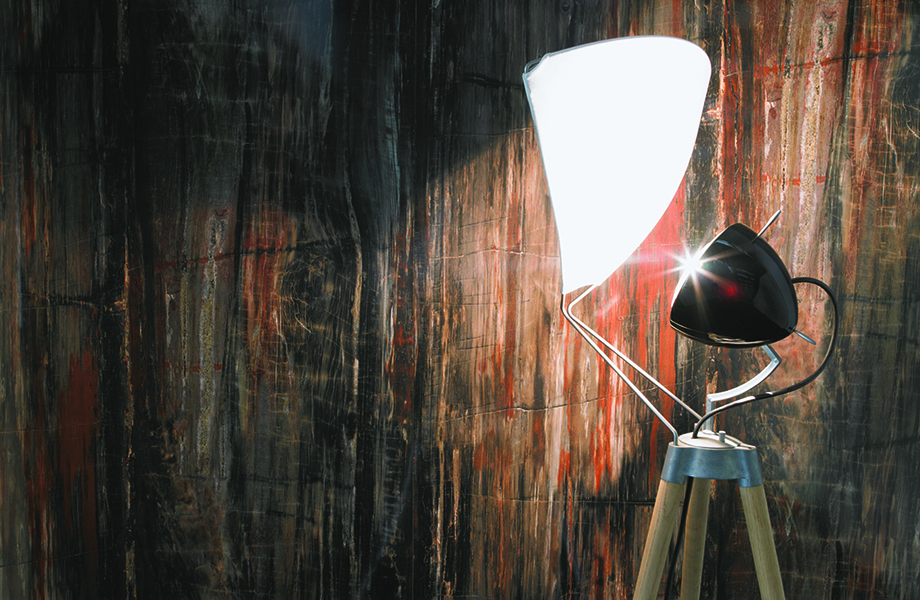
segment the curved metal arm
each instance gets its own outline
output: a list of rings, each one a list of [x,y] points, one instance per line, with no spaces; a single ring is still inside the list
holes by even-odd
[[[592,337],[599,341],[621,359],[698,419],[700,416],[670,391],[596,332],[572,314],[571,309],[597,287],[592,285],[566,306],[564,294],[561,299],[561,307],[564,317],[595,351],[601,358],[627,385],[645,404],[652,412],[671,432],[674,437],[674,444],[678,442],[678,432],[674,427],[663,415],[597,344]]]
[[[828,364],[833,354],[837,339],[839,322],[839,313],[836,298],[829,286],[822,281],[809,277],[792,278],[793,284],[802,283],[809,283],[818,287],[825,292],[832,307],[834,316],[834,321],[830,341],[823,360],[816,370],[812,372],[809,376],[794,384],[778,390],[765,392],[745,397],[709,411],[698,421],[693,430],[692,437],[697,438],[704,423],[717,414],[753,402],[769,398],[773,398],[790,393],[799,389],[810,383],[820,375]]]
[[[706,413],[709,414],[714,410],[714,403],[730,399],[738,396],[752,389],[761,383],[774,372],[783,361],[780,357],[770,345],[761,346],[769,358],[770,356],[771,361],[763,370],[751,379],[744,383],[734,388],[720,392],[709,394],[706,398]],[[702,430],[713,429],[712,422],[712,416],[703,423]]]

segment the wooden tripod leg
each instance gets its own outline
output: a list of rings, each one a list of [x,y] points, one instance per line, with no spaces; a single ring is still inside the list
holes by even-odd
[[[784,595],[775,545],[763,485],[752,487],[741,487],[740,492],[742,503],[752,548],[753,557],[762,599],[767,600],[784,600]]]
[[[711,480],[707,479],[694,479],[691,494],[685,529],[683,562],[680,600],[698,600],[700,595],[701,580],[710,500]]]
[[[632,600],[654,600],[658,597],[658,593],[661,583],[663,570],[680,505],[684,494],[684,485],[661,480],[659,485],[654,508],[635,590]]]

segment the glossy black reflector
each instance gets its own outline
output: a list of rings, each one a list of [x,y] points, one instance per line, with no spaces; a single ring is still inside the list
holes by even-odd
[[[760,346],[781,340],[793,332],[797,324],[798,306],[791,278],[784,264],[772,248],[752,230],[741,224],[735,224],[726,229],[704,249],[691,266],[686,267],[671,305],[670,322],[674,329],[692,339],[716,346],[747,347]]]

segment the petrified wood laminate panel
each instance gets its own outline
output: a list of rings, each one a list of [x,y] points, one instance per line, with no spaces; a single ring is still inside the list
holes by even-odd
[[[584,303],[584,313],[625,351],[692,403],[749,376],[763,360],[756,352],[723,352],[682,341],[666,326],[678,255],[738,220],[757,228],[779,207],[785,212],[768,237],[795,275],[819,276],[837,291],[842,313],[840,346],[825,376],[799,393],[731,414],[724,427],[760,447],[787,597],[884,598],[920,596],[917,406],[920,86],[916,6],[886,2],[516,2],[509,0],[386,2],[359,0],[56,3],[33,0],[0,7],[0,355],[0,597],[380,597],[629,597],[669,435],[573,334],[558,312],[559,262],[552,213],[520,77],[526,61],[571,45],[623,35],[671,34],[695,41],[711,55],[714,71],[694,158],[671,209],[633,259]],[[702,591],[711,598],[754,598],[753,569],[736,490],[716,484]],[[785,360],[778,386],[811,371],[818,357],[799,340],[777,345]],[[820,338],[830,317],[820,293],[801,289],[803,329]],[[690,420],[663,401],[682,429]]]

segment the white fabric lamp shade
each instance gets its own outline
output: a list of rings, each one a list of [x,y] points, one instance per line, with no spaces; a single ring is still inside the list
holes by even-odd
[[[588,285],[601,283],[617,269],[651,232],[673,199],[683,177],[694,146],[712,68],[706,53],[693,43],[677,38],[641,36],[607,40],[549,54],[527,66],[523,77],[532,112],[556,220],[562,258],[563,294]]]

